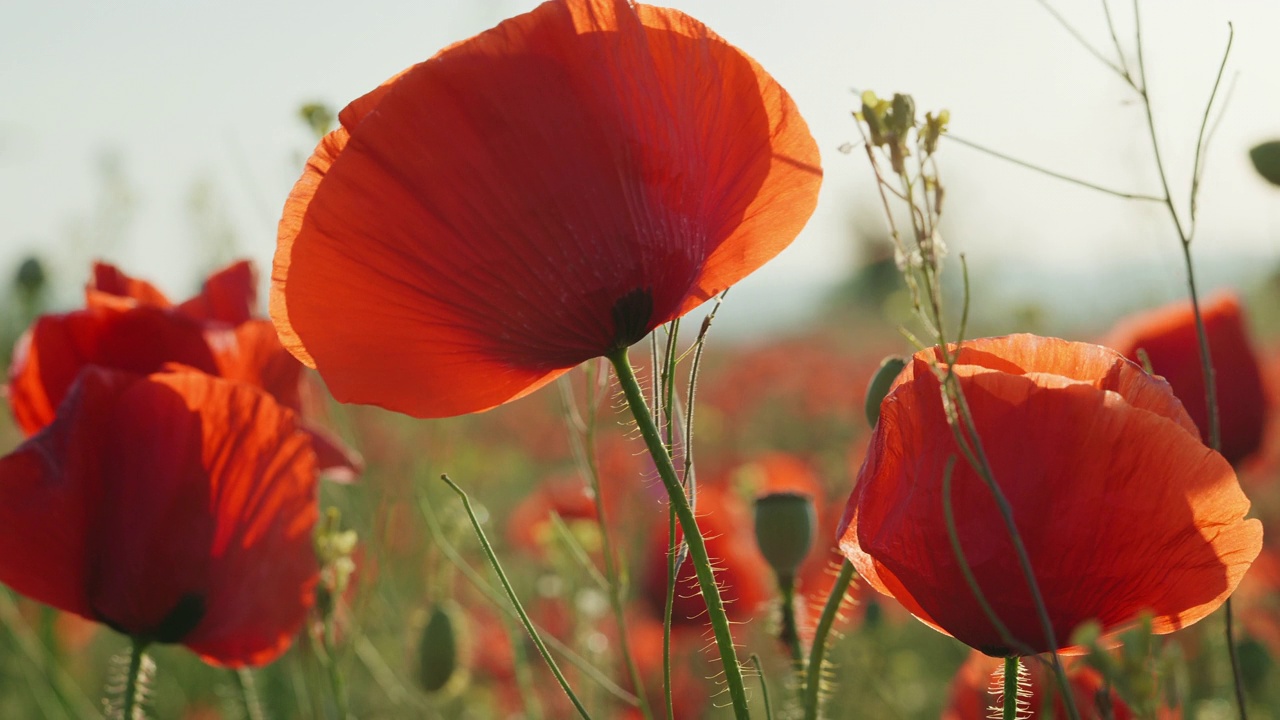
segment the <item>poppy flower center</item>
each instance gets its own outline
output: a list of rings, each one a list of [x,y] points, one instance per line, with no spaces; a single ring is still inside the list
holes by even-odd
[[[206,611],[205,598],[201,593],[186,593],[179,598],[172,608],[154,628],[148,631],[140,631],[134,628],[127,628],[98,612],[99,619],[114,630],[123,634],[141,638],[154,642],[165,643],[179,643],[199,625]]]
[[[647,334],[653,313],[653,297],[652,290],[648,288],[637,288],[627,293],[617,300],[611,310],[615,326],[614,348],[626,348],[640,341]]]

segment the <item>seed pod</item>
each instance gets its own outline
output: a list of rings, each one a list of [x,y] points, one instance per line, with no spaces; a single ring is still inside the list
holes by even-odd
[[[777,492],[760,497],[756,502],[755,527],[757,543],[763,556],[781,580],[793,579],[797,569],[807,556],[814,543],[816,518],[813,500],[808,494],[792,492]]]
[[[463,657],[466,631],[465,616],[455,602],[447,600],[435,604],[429,611],[419,639],[417,677],[420,686],[429,693],[454,692],[465,686],[468,676]]]
[[[900,356],[889,356],[883,359],[879,367],[872,377],[867,389],[865,405],[865,411],[869,426],[874,428],[879,418],[881,402],[888,393],[893,382],[906,366],[907,360]]]

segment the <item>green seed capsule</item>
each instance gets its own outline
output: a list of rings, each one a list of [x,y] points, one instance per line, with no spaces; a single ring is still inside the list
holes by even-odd
[[[431,608],[421,632],[418,653],[417,679],[421,687],[429,693],[460,689],[467,679],[467,674],[462,661],[462,650],[464,646],[465,620],[460,608],[453,601],[443,601]]]
[[[806,494],[790,492],[778,492],[763,496],[756,500],[755,527],[757,542],[762,554],[780,579],[790,579],[807,556],[814,543],[816,520],[813,499]]]
[[[907,359],[900,356],[889,356],[883,359],[879,367],[872,377],[867,389],[865,405],[865,411],[869,426],[874,428],[879,418],[881,403],[888,393],[894,381],[906,366]]]

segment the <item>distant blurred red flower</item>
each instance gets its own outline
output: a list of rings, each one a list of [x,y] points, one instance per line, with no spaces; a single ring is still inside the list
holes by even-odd
[[[172,362],[214,375],[250,384],[269,392],[281,405],[301,413],[302,366],[282,347],[270,321],[251,318],[257,295],[253,270],[249,261],[239,261],[209,276],[200,295],[176,305],[149,283],[129,276],[111,265],[96,263],[86,294],[86,308],[61,315],[42,315],[19,341],[10,370],[8,392],[10,405],[21,429],[30,436],[51,422],[60,403],[83,368],[91,364],[147,375]],[[312,436],[320,466],[337,479],[352,479],[362,466],[359,456],[322,428],[311,426],[306,429]]]
[[[992,716],[992,707],[996,705],[998,699],[989,691],[993,683],[993,674],[1002,667],[1003,660],[989,657],[974,651],[957,671],[950,685],[947,702],[940,720],[984,720]],[[1112,690],[1109,696],[1109,707],[1100,710],[1099,701],[1105,697],[1103,678],[1097,671],[1078,663],[1067,668],[1067,677],[1076,707],[1082,720],[1129,720],[1137,716]],[[1066,720],[1069,716],[1051,671],[1039,662],[1026,660],[1028,701],[1031,712],[1026,717],[1043,718],[1047,720]],[[1053,702],[1052,707],[1045,707],[1045,703],[1051,697]],[[1161,718],[1175,717],[1162,713]]]
[[[590,488],[578,477],[554,477],[542,482],[523,500],[518,504],[508,516],[506,524],[508,542],[513,549],[538,555],[554,540],[551,525],[551,517],[554,513],[567,523],[578,521],[596,524],[596,500]]]
[[[175,306],[162,292],[146,281],[131,277],[112,265],[99,262],[94,264],[92,277],[86,288],[86,305],[90,307],[127,305],[149,306],[167,309],[172,308],[180,315],[204,323],[215,322],[236,326],[251,320],[257,305],[256,273],[250,260],[239,260],[215,272],[205,280],[201,293]]]
[[[773,573],[755,544],[751,509],[743,499],[731,490],[720,485],[707,484],[699,488],[697,499],[697,521],[713,564],[717,569],[716,575],[730,620],[745,620],[757,614],[774,596]],[[663,616],[667,592],[668,529],[666,522],[657,522],[653,524],[640,580],[640,594],[658,618]],[[708,625],[705,600],[700,591],[692,561],[688,557],[678,570],[672,620],[673,625],[702,629]],[[677,538],[683,537],[677,528]]]
[[[1243,518],[1250,507],[1228,462],[1203,446],[1193,422],[1166,385],[1107,348],[1026,334],[965,342],[953,369],[970,407],[995,478],[1009,502],[1047,606],[1058,646],[1051,645],[1042,631],[1025,581],[991,493],[957,448],[944,414],[939,382],[930,366],[935,350],[917,353],[887,395],[841,527],[841,547],[865,580],[882,593],[892,595],[921,620],[992,656],[1061,649],[1079,623],[1096,618],[1107,631],[1125,626],[1146,610],[1154,613],[1154,632],[1166,634],[1205,617],[1228,598],[1261,548],[1261,523]],[[1013,645],[1003,639],[976,602],[952,551],[944,518],[943,473],[949,458],[956,458],[951,495],[959,541],[986,598],[1014,638]]]
[[[191,371],[164,372],[146,376],[88,367],[70,390],[54,421],[0,461],[0,581],[41,602],[102,622],[121,632],[147,640],[185,644],[210,662],[233,666],[265,664],[287,649],[311,602],[318,571],[311,532],[317,517],[315,459],[308,436],[298,429],[296,415],[255,388]]]
[[[1221,454],[1234,464],[1255,452],[1262,442],[1268,413],[1268,397],[1239,300],[1234,294],[1223,292],[1206,299],[1201,304],[1202,315],[1214,365],[1221,432]],[[1208,443],[1209,421],[1197,333],[1190,301],[1183,301],[1125,318],[1114,327],[1103,342],[1132,360],[1138,361],[1138,350],[1145,350],[1153,371],[1167,380],[1201,432],[1202,438]]]
[[[657,326],[689,311],[753,271],[789,244],[814,209],[821,174],[816,144],[788,94],[754,61],[684,13],[618,0],[553,0],[473,38],[450,46],[350,104],[340,115],[341,127],[321,141],[285,206],[273,272],[271,314],[285,344],[302,362],[319,370],[338,400],[373,404],[420,417],[450,416],[484,410],[525,395],[585,360],[631,345]]]

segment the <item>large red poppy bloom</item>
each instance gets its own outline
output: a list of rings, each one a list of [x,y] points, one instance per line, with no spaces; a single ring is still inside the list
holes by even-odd
[[[1238,298],[1230,293],[1219,293],[1205,300],[1202,306],[1202,316],[1214,366],[1221,435],[1221,452],[1230,462],[1235,463],[1254,453],[1262,443],[1268,411],[1268,395],[1264,387],[1261,369],[1248,334],[1247,325]],[[1207,441],[1209,428],[1204,379],[1193,312],[1189,302],[1180,302],[1125,318],[1116,325],[1103,342],[1132,360],[1138,361],[1138,350],[1145,350],[1153,371],[1167,380]]]
[[[1108,630],[1123,626],[1145,611],[1154,613],[1154,631],[1166,634],[1205,617],[1230,595],[1261,548],[1262,524],[1243,518],[1250,506],[1225,458],[1201,444],[1195,425],[1165,383],[1107,348],[1026,334],[965,342],[953,369],[970,407],[995,477],[1009,503],[1032,564],[1058,642],[1056,647],[1045,638],[1009,537],[988,488],[965,461],[946,423],[938,380],[930,366],[935,350],[918,352],[888,393],[841,526],[841,547],[865,580],[882,593],[892,595],[921,620],[990,655],[1059,650],[1080,623],[1095,618]],[[956,458],[950,500],[962,549],[984,595],[1014,638],[1008,643],[987,618],[967,584],[952,549],[944,519],[943,474],[949,458]]]
[[[145,377],[91,367],[82,374],[51,424],[0,460],[0,582],[41,602],[105,623],[126,634],[152,641],[183,643],[211,662],[232,666],[265,664],[284,651],[306,615],[318,573],[311,532],[317,518],[315,457],[308,436],[299,430],[296,416],[256,388],[183,369]]]
[[[200,294],[176,305],[147,281],[130,277],[110,264],[95,263],[92,278],[86,289],[86,308],[64,314],[41,316],[18,342],[10,372],[7,398],[23,433],[30,436],[49,424],[76,378],[89,364],[143,374],[153,373],[171,362],[264,389],[286,408],[301,413],[302,366],[282,347],[271,323],[251,316],[258,299],[252,264],[241,260],[209,276]],[[321,465],[334,479],[352,479],[363,465],[358,455],[321,428],[309,427]]]
[[[339,401],[369,403],[424,418],[482,411],[528,393],[583,361],[631,344],[746,276],[789,244],[814,209],[821,174],[816,145],[790,97],[757,63],[695,20],[677,11],[613,0],[552,0],[404,71],[343,110],[340,128],[321,141],[285,206],[273,272],[271,313],[284,343],[303,363],[318,369]]]

